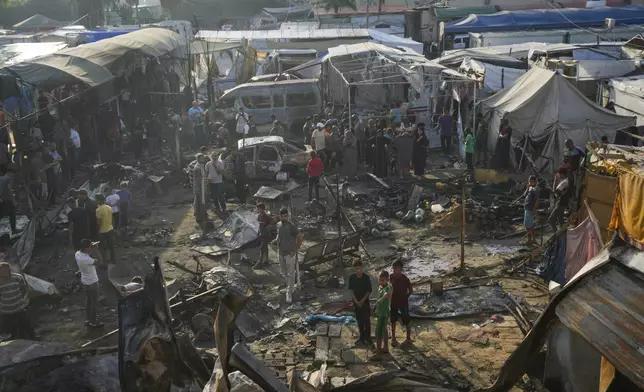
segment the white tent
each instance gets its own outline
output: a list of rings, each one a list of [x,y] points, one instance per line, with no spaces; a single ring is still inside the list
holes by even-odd
[[[641,127],[644,126],[644,75],[636,75],[638,76],[617,78],[610,79],[609,86],[612,87],[610,96],[610,100],[614,102],[616,111],[619,114],[637,116],[637,126]]]
[[[571,138],[577,146],[583,146],[590,140],[600,140],[602,136],[608,136],[611,141],[619,129],[624,129],[635,124],[635,118],[616,114],[601,107],[588,99],[558,73],[538,67],[534,67],[511,86],[484,100],[479,103],[483,114],[489,119],[488,148],[493,149],[496,141],[501,120],[506,118],[513,131],[512,137],[513,145],[520,141],[524,141],[524,146],[528,146],[528,142],[537,143],[543,146],[541,154],[534,158],[537,168],[548,167],[553,170],[563,162],[564,141]]]

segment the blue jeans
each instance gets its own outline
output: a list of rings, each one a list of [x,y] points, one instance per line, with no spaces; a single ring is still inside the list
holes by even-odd
[[[226,209],[226,204],[225,199],[223,195],[222,189],[223,183],[209,183],[210,191],[210,196],[213,203],[216,209],[223,211]]]

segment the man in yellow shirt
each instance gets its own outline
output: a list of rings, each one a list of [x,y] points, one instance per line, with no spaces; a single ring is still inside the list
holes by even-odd
[[[115,263],[114,237],[112,208],[109,205],[105,204],[105,199],[104,195],[99,193],[94,197],[98,206],[96,210],[96,214],[99,233],[100,247],[103,259],[106,260],[106,250],[110,250],[110,259],[112,263]]]

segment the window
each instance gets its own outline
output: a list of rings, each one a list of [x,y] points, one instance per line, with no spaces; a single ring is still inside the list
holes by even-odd
[[[262,146],[259,152],[259,155],[258,160],[263,161],[268,161],[273,162],[278,161],[279,156],[275,147]]]
[[[279,94],[275,93],[273,95],[273,106],[276,108],[283,108],[284,106],[284,98],[282,93],[280,92]]]
[[[227,98],[220,99],[217,103],[217,108],[220,109],[233,109],[234,107],[235,98],[233,97],[225,97]]]
[[[286,98],[286,102],[288,107],[304,106],[312,106],[317,105],[317,97],[315,93],[311,92],[309,93],[298,93],[288,94]]]
[[[260,109],[271,108],[271,101],[270,96],[245,96],[241,98],[245,107],[249,109]]]

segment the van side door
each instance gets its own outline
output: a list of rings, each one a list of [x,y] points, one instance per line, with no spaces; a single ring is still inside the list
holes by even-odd
[[[304,85],[292,90],[286,90],[286,119],[289,129],[295,129],[297,135],[301,134],[306,117],[320,113],[321,109],[321,99],[319,89],[314,85]]]
[[[249,88],[240,93],[241,103],[246,113],[251,115],[251,120],[257,127],[258,133],[268,133],[272,125],[270,125],[272,110],[272,103],[270,89],[262,87],[256,88]]]

